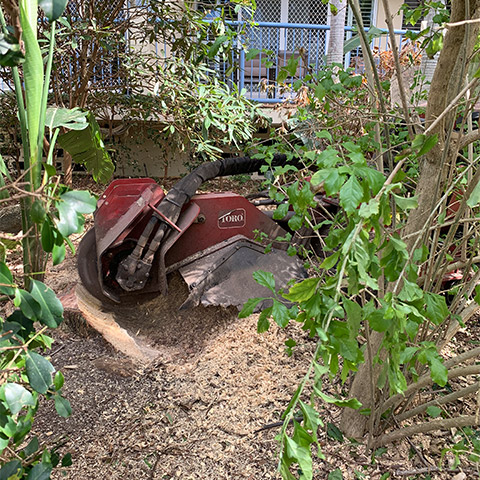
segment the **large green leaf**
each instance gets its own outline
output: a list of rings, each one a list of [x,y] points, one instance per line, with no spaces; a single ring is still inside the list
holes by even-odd
[[[271,272],[267,272],[260,270],[257,271],[253,273],[253,277],[256,282],[262,286],[266,287],[274,293],[275,293],[275,280],[273,275]]]
[[[353,409],[359,409],[362,405],[356,398],[344,399],[338,399],[326,394],[319,390],[315,392],[326,402],[341,407],[345,407]]]
[[[39,0],[38,2],[40,7],[43,9],[49,21],[53,21],[58,19],[63,13],[69,0]]]
[[[60,196],[61,200],[69,205],[69,207],[77,212],[82,214],[86,214],[93,213],[96,207],[96,201],[95,197],[91,195],[88,191],[79,190],[75,191],[69,191],[65,193]]]
[[[317,286],[319,282],[319,278],[308,278],[292,286],[287,294],[283,294],[283,297],[288,300],[294,302],[301,302],[306,301],[312,297],[315,293]]]
[[[60,395],[61,394],[56,394],[55,397],[55,407],[58,414],[62,417],[66,418],[70,416],[72,412],[71,406],[69,401],[65,398]]]
[[[357,34],[347,41],[345,42],[344,47],[344,53],[347,53],[361,46],[360,36]],[[378,28],[373,25],[366,34],[369,42],[370,42],[375,38],[385,35],[385,32]]]
[[[59,218],[56,225],[60,233],[65,237],[67,237],[73,233],[79,233],[83,226],[83,219],[81,214],[92,213],[96,207],[96,199],[86,191],[72,191],[64,193],[60,196],[60,200],[56,204]]]
[[[471,208],[473,208],[477,206],[480,202],[480,180],[475,186],[466,202],[467,205]]]
[[[448,317],[450,313],[447,306],[445,297],[441,295],[429,292],[425,292],[426,311],[426,315],[434,324],[439,325]]]
[[[29,319],[34,321],[38,320],[41,314],[41,308],[39,304],[33,297],[30,293],[22,289],[16,288],[15,293],[14,304],[21,309],[22,313]]]
[[[287,455],[291,458],[295,459],[299,466],[302,472],[302,477],[306,480],[312,480],[313,476],[313,472],[312,461],[310,450],[308,447],[301,446],[291,438],[285,436],[285,441],[286,445]]]
[[[32,284],[31,290],[31,294],[33,297],[39,304],[41,308],[41,313],[39,321],[51,328],[56,328],[63,321],[63,307],[60,301],[52,290],[40,281],[36,280],[31,280]]]
[[[2,261],[0,261],[0,293],[7,295],[12,295],[16,292],[13,286],[13,277],[7,265]]]
[[[52,470],[52,469],[51,465],[43,463],[38,463],[40,464],[35,465],[28,475],[27,480],[49,480],[51,476]]]
[[[285,328],[288,325],[290,318],[289,312],[286,306],[274,298],[272,309],[272,316],[275,321],[281,328]]]
[[[107,183],[113,175],[114,166],[105,148],[101,138],[100,129],[93,115],[90,112],[87,116],[88,123],[88,127],[82,130],[72,130],[58,137],[59,144],[71,155],[74,162],[84,164],[89,172],[91,172],[96,182]]]
[[[340,191],[340,203],[347,213],[350,214],[356,210],[360,203],[363,197],[363,190],[361,185],[355,177],[351,176],[347,182],[343,186]]]
[[[256,307],[261,301],[265,300],[265,298],[259,297],[257,298],[252,298],[248,300],[247,300],[239,314],[239,318],[245,318],[251,315],[254,311]]]
[[[15,415],[21,411],[24,406],[35,406],[36,402],[32,394],[26,388],[21,385],[14,383],[7,383],[4,387],[5,399],[9,409],[12,414]]]
[[[49,107],[46,112],[46,116],[45,125],[51,130],[60,127],[64,127],[70,130],[81,130],[86,129],[89,125],[87,118],[87,112],[82,111],[79,107],[71,109],[55,107]]]
[[[21,478],[21,473],[24,472],[20,461],[14,460],[5,464],[0,470],[0,479],[5,480]]]
[[[13,67],[24,61],[24,56],[21,51],[19,43],[17,39],[13,36],[9,34],[0,33],[0,66]]]
[[[42,356],[34,352],[29,351],[27,354],[26,363],[26,373],[31,386],[34,390],[42,394],[45,394],[51,386],[53,382],[52,374],[56,371],[50,362]]]
[[[23,32],[22,38],[25,45],[25,61],[23,66],[25,90],[25,96],[26,112],[28,127],[28,134],[30,149],[30,159],[35,163],[37,159],[37,150],[41,110],[41,103],[44,80],[43,60],[40,48],[36,37],[37,21],[36,2],[29,2],[25,0],[20,0],[20,19]],[[38,169],[39,165],[34,168]]]

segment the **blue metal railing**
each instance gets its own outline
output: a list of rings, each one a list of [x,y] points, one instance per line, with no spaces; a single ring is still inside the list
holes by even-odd
[[[226,22],[232,27],[239,29],[239,49],[233,53],[229,62],[212,60],[212,70],[229,84],[235,84],[249,99],[266,103],[276,103],[287,100],[294,96],[292,85],[295,81],[304,78],[307,73],[318,73],[325,63],[330,26],[293,23],[259,22],[252,25],[247,22]],[[353,67],[356,73],[362,73],[364,68],[363,53],[359,46],[345,54],[345,67]],[[378,58],[380,52],[390,50],[390,37],[387,30],[381,30],[381,35],[372,40],[370,46]],[[394,30],[399,50],[405,45],[405,30]],[[290,71],[284,82],[277,83],[278,74],[288,67]],[[345,27],[346,41],[356,34],[352,27]],[[227,78],[226,73],[232,65],[236,66]],[[250,53],[253,49],[257,52],[254,56],[246,54],[246,48]],[[297,63],[296,71],[292,72],[294,59]],[[160,49],[156,44],[156,50],[166,52],[166,48]],[[208,24],[213,20],[205,20]]]
[[[243,21],[231,21],[227,24],[239,30],[238,47],[227,60],[216,58],[208,62],[213,72],[229,85],[235,85],[249,99],[265,103],[277,103],[293,97],[294,93],[292,86],[294,82],[305,77],[307,73],[318,73],[325,63],[330,26],[294,23],[260,22],[253,24]],[[113,88],[112,80],[116,80],[119,86],[124,84],[120,81],[121,71],[118,58],[111,61],[107,60],[96,67],[94,82],[97,88]],[[364,68],[363,53],[359,46],[345,54],[345,67],[353,67],[356,73],[362,73]],[[390,37],[387,30],[381,30],[382,34],[373,40],[370,46],[379,58],[379,53],[390,50]],[[154,46],[159,62],[170,55],[168,45],[158,41]],[[405,30],[395,30],[398,47],[401,51],[405,43]],[[291,70],[282,83],[277,82],[279,72],[287,70]],[[345,27],[345,36],[347,41],[356,33],[351,27]],[[0,91],[8,91],[8,86],[0,80]],[[215,20],[204,20],[209,24]],[[251,51],[258,52],[252,56]],[[298,63],[294,69],[294,61]]]

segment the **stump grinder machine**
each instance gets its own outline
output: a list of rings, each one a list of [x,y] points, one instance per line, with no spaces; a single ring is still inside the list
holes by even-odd
[[[272,219],[272,212],[262,211],[245,197],[232,193],[212,193],[195,195],[197,190],[203,183],[216,177],[258,172],[264,161],[246,157],[225,159],[203,164],[177,182],[167,194],[153,179],[145,178],[113,180],[99,200],[94,218],[94,228],[87,232],[80,244],[78,252],[78,266],[81,282],[93,296],[105,303],[121,303],[167,293],[169,273],[178,271],[189,286],[189,295],[181,308],[186,309],[200,304],[241,307],[251,297],[271,296],[271,292],[257,284],[252,277],[254,271],[263,270],[274,273],[277,288],[284,287],[290,280],[304,278],[306,274],[301,259],[286,253],[287,245],[275,242],[276,238],[287,235],[287,219],[277,222]],[[269,253],[265,253],[265,246],[255,241],[256,231],[264,233],[274,244]],[[324,196],[318,196],[317,201],[327,210],[336,211],[337,206]],[[286,158],[282,155],[275,155],[272,166],[285,164]],[[256,308],[265,308],[266,302]]]

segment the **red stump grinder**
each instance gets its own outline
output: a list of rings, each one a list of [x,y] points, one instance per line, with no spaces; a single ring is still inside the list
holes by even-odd
[[[254,240],[257,231],[263,232],[273,243],[277,237],[285,237],[287,231],[266,212],[260,210],[244,197],[233,193],[195,194],[201,184],[215,177],[251,173],[259,170],[264,162],[248,158],[229,158],[204,164],[177,182],[167,195],[154,180],[147,178],[114,180],[99,199],[95,216],[95,226],[84,237],[78,249],[78,268],[82,283],[93,296],[104,302],[122,302],[167,293],[169,274],[178,270],[188,285],[190,293],[181,308],[189,308],[200,304],[241,307],[250,298],[272,295],[269,291],[255,282],[252,275],[257,269],[274,273],[277,288],[284,287],[288,281],[306,277],[300,258],[286,254],[287,245],[274,243],[270,253],[265,253],[265,247]],[[285,164],[285,156],[276,155],[272,165]]]

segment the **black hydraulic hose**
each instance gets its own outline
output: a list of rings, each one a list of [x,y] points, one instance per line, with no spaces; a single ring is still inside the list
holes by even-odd
[[[253,159],[249,157],[232,157],[218,160],[200,165],[190,173],[177,182],[169,192],[164,200],[181,207],[193,197],[200,186],[207,181],[222,176],[230,176],[257,172],[266,162],[262,159]],[[284,166],[287,162],[287,156],[283,154],[275,154],[272,162],[272,166]]]

